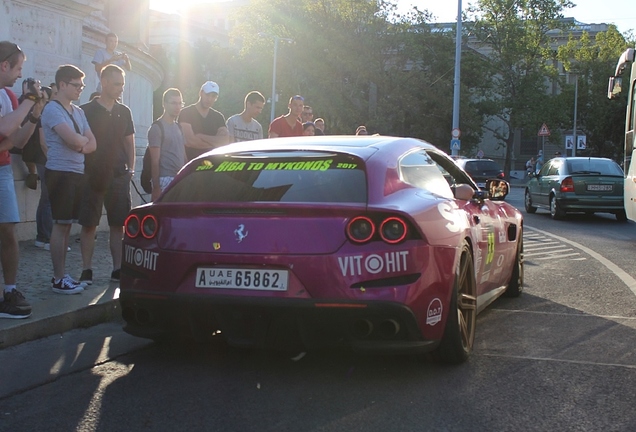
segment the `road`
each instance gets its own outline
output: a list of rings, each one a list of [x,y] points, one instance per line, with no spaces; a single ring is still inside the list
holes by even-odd
[[[578,430],[630,431],[636,429],[636,293],[636,271],[631,264],[636,248],[636,223],[618,223],[612,215],[579,216],[563,221],[552,221],[546,211],[525,218],[526,286],[520,299],[500,299],[478,317],[474,355],[465,365],[450,367],[407,356],[363,356],[344,351],[317,352],[298,357],[229,349],[222,344],[161,346],[124,335],[116,322],[0,351],[0,364],[6,367],[21,358],[23,390],[0,398],[0,430],[95,431],[430,431],[519,431]],[[524,191],[514,188],[507,200],[522,209]],[[44,378],[26,379],[37,371],[56,378],[47,384]]]

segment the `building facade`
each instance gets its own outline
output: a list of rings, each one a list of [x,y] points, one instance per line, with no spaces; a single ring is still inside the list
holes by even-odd
[[[46,85],[54,81],[56,69],[63,64],[74,64],[86,73],[85,86],[79,104],[87,102],[90,95],[97,87],[98,79],[92,61],[95,51],[105,46],[105,35],[112,31],[119,35],[119,50],[128,53],[133,69],[126,74],[126,86],[122,101],[131,108],[136,131],[135,138],[137,150],[137,171],[140,171],[141,161],[147,142],[147,131],[152,123],[152,95],[163,79],[163,70],[160,65],[149,53],[147,47],[147,30],[143,24],[149,11],[148,0],[123,1],[115,0],[0,0],[0,40],[7,40],[17,43],[27,55],[21,78],[34,77]],[[35,216],[41,188],[34,191],[25,186],[27,170],[19,155],[12,155],[12,163],[21,219],[17,231],[19,240],[35,239]],[[12,89],[19,96],[21,92],[21,80]],[[133,191],[133,201],[138,204],[142,199]],[[125,22],[120,21],[122,16],[128,17]],[[79,226],[74,226],[75,233]]]

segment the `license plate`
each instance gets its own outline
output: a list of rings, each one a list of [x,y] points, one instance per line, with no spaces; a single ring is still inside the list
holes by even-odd
[[[250,269],[228,268],[198,268],[195,284],[197,288],[247,289],[252,290],[281,291],[286,291],[288,284],[288,270],[282,270]]]
[[[477,185],[478,187],[483,189],[484,187],[485,189],[485,183],[477,183]]]
[[[604,191],[602,192],[608,191],[612,191],[613,189],[613,185],[607,185],[589,184],[591,185],[587,185],[587,191]]]

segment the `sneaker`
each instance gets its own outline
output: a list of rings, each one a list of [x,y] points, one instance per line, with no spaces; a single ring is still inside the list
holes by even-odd
[[[83,286],[78,284],[67,275],[63,276],[65,277],[56,282],[53,278],[52,286],[52,290],[57,293],[62,294],[76,294],[80,293],[84,290]]]
[[[31,310],[31,306],[26,300],[24,296],[21,292],[16,289],[11,290],[13,291],[8,292],[4,292],[4,302],[8,303],[16,307],[17,309],[30,312]]]
[[[92,269],[87,269],[82,271],[79,282],[81,284],[83,283],[87,285],[92,285],[93,274]]]
[[[26,310],[20,309],[14,304],[10,302],[5,300],[5,301],[0,302],[0,318],[21,319],[27,318],[31,316],[31,310]]]
[[[42,248],[46,250],[50,250],[50,246],[48,242],[44,242],[36,240],[35,239],[35,244],[34,242],[35,247],[40,248]]]
[[[118,270],[114,270],[111,274],[111,281],[118,282],[120,281],[120,269],[116,269]]]
[[[65,278],[66,278],[73,283],[81,286],[84,288],[86,288],[88,284],[85,282],[80,282],[72,278],[69,274],[65,274],[64,277]],[[53,277],[52,276],[51,281],[52,287],[55,282],[55,278]]]

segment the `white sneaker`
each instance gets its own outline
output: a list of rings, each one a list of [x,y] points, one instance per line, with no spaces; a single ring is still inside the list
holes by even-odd
[[[48,243],[35,240],[34,245],[38,248],[43,248],[46,250],[50,250],[46,247],[49,246],[50,247]]]
[[[44,250],[50,251],[50,243],[45,243],[43,247]],[[67,251],[71,251],[71,247],[69,245],[67,248]]]

